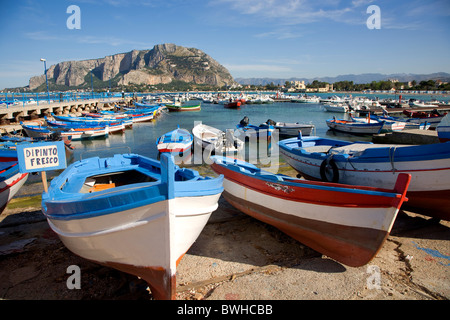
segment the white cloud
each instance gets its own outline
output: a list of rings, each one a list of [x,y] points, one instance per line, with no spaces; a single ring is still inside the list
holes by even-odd
[[[355,7],[360,6],[368,1],[362,0],[354,1],[354,4],[348,4],[344,6],[338,4],[339,2],[327,0],[314,1],[300,0],[216,0],[215,5],[225,4],[230,6],[230,8],[242,14],[249,15],[253,15],[260,18],[275,20],[279,23],[284,24],[304,24],[318,21],[325,19],[344,22],[349,21],[347,14],[354,12]]]

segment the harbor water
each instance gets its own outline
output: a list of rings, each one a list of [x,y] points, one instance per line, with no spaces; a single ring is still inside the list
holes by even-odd
[[[105,138],[77,141],[71,142],[74,149],[73,158],[69,161],[74,161],[93,156],[109,156],[115,153],[125,153],[130,152],[153,158],[158,156],[156,141],[160,136],[179,127],[191,132],[196,123],[201,123],[214,127],[224,131],[228,129],[235,130],[237,125],[246,115],[252,125],[259,125],[270,119],[279,122],[294,122],[314,124],[316,128],[316,136],[335,135],[335,133],[329,131],[325,121],[333,116],[345,118],[344,114],[327,112],[321,104],[303,104],[287,102],[276,102],[268,104],[252,104],[244,105],[239,109],[229,109],[220,104],[202,103],[201,111],[183,112],[164,112],[151,122],[134,123],[132,129],[128,129],[122,134],[111,134]],[[344,134],[338,134],[341,139],[355,139],[356,137]],[[358,137],[358,140],[365,139],[370,139],[370,137]]]
[[[223,104],[206,103],[200,101],[188,101],[189,104],[201,103],[201,110],[197,111],[171,112],[165,110],[152,121],[136,123],[122,133],[113,133],[108,136],[88,140],[72,141],[73,151],[67,159],[67,165],[79,160],[96,156],[103,157],[109,157],[115,154],[133,153],[156,159],[158,158],[158,151],[155,143],[160,136],[179,127],[192,132],[192,128],[198,123],[208,125],[224,131],[229,130],[236,130],[236,126],[244,117],[248,117],[250,124],[258,126],[270,119],[279,122],[296,122],[304,124],[312,124],[316,127],[312,134],[322,137],[352,141],[371,141],[372,136],[358,136],[329,130],[325,120],[335,118],[348,119],[348,114],[326,111],[323,103],[278,102],[258,104],[244,104],[238,109],[225,108]],[[285,164],[284,160],[278,153],[277,141],[286,138],[274,135],[267,149],[247,142],[242,155],[246,161],[256,164],[270,165],[269,172],[278,173],[279,166]],[[182,165],[200,165],[208,163],[207,156],[202,154],[201,160],[197,157],[184,158],[176,163]],[[371,99],[398,99],[397,95],[388,94],[368,95],[360,94]],[[412,98],[426,101],[434,98],[429,95],[403,96],[403,101]],[[40,181],[40,177],[30,177],[26,184],[32,184]],[[60,171],[53,171],[48,173],[49,180],[60,173]],[[315,95],[323,99],[329,97],[330,93],[320,94]],[[437,98],[447,103],[449,97],[441,95]],[[344,93],[335,95],[345,97]],[[198,154],[195,149],[194,154]]]

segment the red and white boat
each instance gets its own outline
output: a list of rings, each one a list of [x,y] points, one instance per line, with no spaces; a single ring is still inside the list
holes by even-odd
[[[251,164],[232,158],[213,156],[214,162],[211,166],[216,173],[224,175],[224,198],[237,209],[257,219],[276,227],[290,236],[315,250],[349,266],[356,267],[367,264],[379,251],[390,232],[402,203],[407,200],[405,196],[411,177],[407,174],[400,174],[392,190],[377,188],[308,181],[264,171]]]

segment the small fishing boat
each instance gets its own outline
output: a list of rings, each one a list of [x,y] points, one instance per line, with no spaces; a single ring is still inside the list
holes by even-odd
[[[176,289],[176,268],[181,259],[202,231],[212,212],[217,209],[219,198],[223,190],[222,183],[223,177],[212,178],[200,176],[197,171],[176,166],[171,155],[163,154],[160,161],[133,154],[123,154],[108,158],[90,158],[73,163],[58,176],[51,181],[48,191],[42,194],[42,210],[50,226],[70,251],[84,258],[140,277],[148,282],[154,299],[175,299]]]
[[[308,181],[268,172],[246,162],[226,157],[213,156],[212,168],[216,173],[224,175],[224,198],[237,209],[257,219],[274,226],[298,241],[348,266],[357,267],[367,264],[378,252],[389,234],[399,209],[404,201],[411,175],[400,174],[395,184],[389,189],[384,189]]]
[[[351,119],[356,121],[368,123],[384,123],[379,133],[386,132],[401,131],[406,127],[407,123],[406,121],[396,120],[390,117],[373,115],[372,114],[368,114],[368,116],[364,117],[354,117],[350,114]]]
[[[349,106],[345,103],[338,103],[334,104],[326,104],[324,105],[324,109],[329,112],[345,113],[350,111],[350,110]]]
[[[272,134],[275,129],[274,126],[270,125],[264,126],[263,127],[250,124],[249,123],[249,119],[246,115],[236,127],[239,133],[240,138],[241,137],[245,137],[245,139],[255,139],[261,137],[265,139],[271,139]]]
[[[356,120],[352,118],[348,120],[342,119],[336,119],[336,117],[332,117],[334,118],[326,120],[326,124],[330,129],[342,132],[354,134],[375,134],[379,133],[384,125],[384,121],[379,122],[377,121],[373,121],[369,122]]]
[[[6,146],[1,146],[0,149],[0,214],[3,212],[9,202],[16,194],[27,180],[28,178],[28,173],[20,173],[19,169],[17,152],[15,148],[11,148]]]
[[[408,121],[418,124],[426,123],[430,125],[430,129],[435,129],[439,124],[444,117],[445,117],[446,113],[442,114],[441,114],[435,109],[431,111],[431,113],[421,111],[406,109],[408,110],[403,110],[403,113],[409,117]]]
[[[269,119],[258,127],[269,129],[271,125],[275,130],[278,130],[280,136],[298,136],[299,131],[305,136],[309,136],[315,130],[315,126],[312,124],[304,124],[297,122],[293,123],[281,122],[276,122],[270,119]]]
[[[450,141],[450,119],[449,115],[446,115],[437,126],[436,129],[440,142],[445,142]]]
[[[233,130],[228,130],[225,132],[216,128],[201,123],[194,126],[192,130],[195,145],[196,145],[204,149],[208,149],[211,153],[220,154],[232,152],[237,152],[243,149],[245,142],[241,140],[233,134]]]
[[[199,111],[201,108],[201,103],[191,105],[181,104],[176,103],[174,104],[166,104],[167,109],[172,112],[185,111]]]
[[[157,111],[157,109],[147,110],[142,110],[136,109],[138,110],[126,111],[124,113],[131,117],[133,123],[145,122],[153,120]]]
[[[240,107],[242,103],[240,100],[234,100],[236,101],[231,101],[227,103],[224,104],[225,109],[226,108],[235,109],[241,108]]]
[[[57,128],[65,130],[76,129],[84,129],[88,130],[93,128],[108,127],[108,133],[125,132],[125,125],[123,121],[109,122],[88,122],[90,121],[82,122],[56,121],[53,121],[46,118],[47,125],[53,128]]]
[[[407,195],[409,199],[407,206],[419,211],[424,214],[446,220],[450,220],[450,142],[424,145],[394,145],[344,141],[317,137],[298,137],[279,141],[280,153],[287,163],[307,179],[342,183],[352,185],[360,185],[384,188],[392,187],[400,173],[410,173],[412,177]]]
[[[37,138],[42,137],[47,138],[51,136],[54,132],[59,132],[59,133],[63,139],[72,140],[84,140],[96,138],[103,138],[108,136],[109,132],[107,127],[103,126],[87,128],[80,128],[60,129],[49,127],[50,126],[33,125],[21,123],[22,127],[29,137]]]
[[[184,129],[179,128],[179,125],[178,128],[163,135],[158,138],[156,142],[157,148],[160,153],[166,152],[173,153],[183,153],[186,151],[190,151],[192,147],[193,143],[193,138],[192,134],[188,131]]]

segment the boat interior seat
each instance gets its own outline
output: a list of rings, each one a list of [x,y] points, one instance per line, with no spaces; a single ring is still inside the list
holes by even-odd
[[[303,149],[305,152],[312,153],[328,153],[329,151],[332,147],[331,145],[317,145],[313,146],[301,148],[297,148],[299,149]]]

